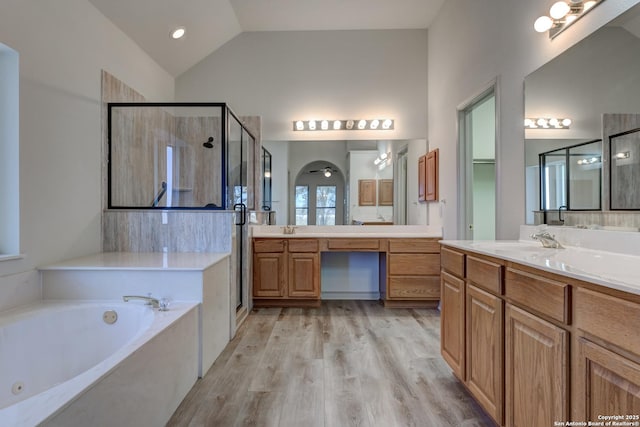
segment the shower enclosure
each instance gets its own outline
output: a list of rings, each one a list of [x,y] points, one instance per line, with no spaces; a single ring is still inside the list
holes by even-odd
[[[255,151],[256,139],[239,118],[225,103],[108,103],[108,191],[107,200],[109,209],[189,210],[206,211],[236,211],[236,242],[234,249],[237,258],[236,279],[236,306],[242,307],[243,273],[247,260],[247,210],[255,209]]]
[[[108,135],[109,151],[108,174],[108,208],[113,209],[183,209],[230,210],[235,205],[243,204],[248,209],[254,209],[254,137],[225,103],[109,103],[108,108]]]

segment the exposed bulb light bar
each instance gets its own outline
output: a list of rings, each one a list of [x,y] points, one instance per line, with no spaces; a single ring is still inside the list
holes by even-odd
[[[534,21],[534,29],[539,33],[549,32],[549,37],[553,38],[600,3],[606,0],[568,0],[564,1],[556,1],[551,7],[548,14],[541,16]]]
[[[330,120],[324,119],[322,120],[307,120],[309,121],[299,120],[293,121],[293,131],[320,131],[343,130],[374,130],[378,131],[383,130],[394,130],[394,120],[390,119],[378,119],[336,120]]]
[[[524,118],[524,125],[525,129],[569,129],[571,124],[572,124],[572,120],[568,118]]]

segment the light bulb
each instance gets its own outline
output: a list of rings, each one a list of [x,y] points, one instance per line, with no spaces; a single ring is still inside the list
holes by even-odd
[[[351,130],[352,129],[354,125],[354,121],[352,120],[347,120],[346,124],[346,128],[349,130]]]
[[[321,129],[324,130],[328,130],[329,125],[327,120],[322,120],[321,125]]]
[[[341,127],[341,121],[339,120],[335,120],[333,123],[333,129],[335,130],[339,130]]]
[[[381,161],[380,158],[376,158],[374,161],[374,165],[378,165]]]
[[[365,129],[366,125],[366,120],[359,120],[358,125],[358,129]]]
[[[524,126],[527,127],[531,127],[535,126],[534,121],[529,118],[525,118],[524,121]]]
[[[296,130],[301,131],[304,129],[304,122],[300,120],[299,120],[297,121],[296,122]]]
[[[541,16],[535,21],[534,25],[534,29],[538,32],[542,33],[547,31],[552,28],[553,24],[553,23],[552,19],[547,16]]]
[[[539,118],[536,123],[538,124],[536,125],[543,127],[547,127],[548,125],[548,124],[547,120],[543,118]]]
[[[270,178],[271,176],[271,172],[267,171],[264,173],[264,177],[266,178]]]
[[[559,120],[556,118],[551,118],[548,123],[549,123],[549,125],[556,127],[558,127],[560,124]]]
[[[371,121],[370,126],[371,129],[377,129],[379,125],[379,120],[375,119]]]
[[[332,173],[330,169],[325,169],[324,174],[324,176],[328,178],[329,177],[331,177]]]
[[[562,124],[564,127],[568,127],[572,124],[572,120],[568,118],[566,118],[562,120]]]
[[[568,25],[577,19],[577,15],[567,15],[565,19],[565,25]]]
[[[311,120],[308,122],[308,126],[309,130],[316,130],[316,124],[315,120]]]
[[[174,39],[179,39],[183,37],[185,35],[186,31],[184,27],[178,27],[172,31],[171,36]]]
[[[385,153],[381,153],[380,156],[381,159],[384,160],[386,159],[388,155],[387,155],[386,151]]]
[[[571,9],[569,5],[566,2],[562,1],[558,1],[551,6],[550,11],[550,16],[555,19],[557,20],[561,19],[566,15],[568,14]]]
[[[390,119],[385,119],[382,125],[383,129],[390,129],[393,124],[393,121]]]
[[[594,0],[589,0],[591,1],[586,1],[583,5],[583,13],[587,11],[593,7],[597,2]]]

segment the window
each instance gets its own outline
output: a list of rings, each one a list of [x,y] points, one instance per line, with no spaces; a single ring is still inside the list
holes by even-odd
[[[18,53],[12,49],[0,43],[0,258],[19,254],[19,120],[18,116],[19,106],[19,82]]]
[[[316,193],[316,225],[335,225],[336,215],[336,186],[317,186]]]
[[[308,225],[309,198],[309,186],[296,186],[295,191],[295,225]]]

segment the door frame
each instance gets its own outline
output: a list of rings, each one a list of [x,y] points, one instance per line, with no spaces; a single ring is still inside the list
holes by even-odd
[[[501,196],[499,180],[501,165],[500,158],[501,154],[500,149],[501,145],[500,134],[500,89],[499,78],[496,77],[484,85],[470,97],[457,106],[457,121],[456,125],[457,145],[457,203],[458,207],[457,214],[457,238],[473,240],[473,231],[468,226],[473,219],[472,178],[473,158],[469,139],[466,132],[468,128],[466,116],[469,110],[484,99],[493,94],[495,102],[495,178],[495,224],[496,236],[498,235],[499,215],[498,206],[500,206]]]

